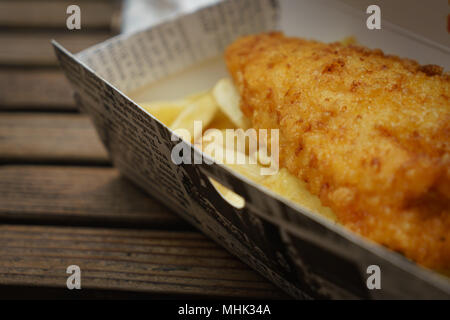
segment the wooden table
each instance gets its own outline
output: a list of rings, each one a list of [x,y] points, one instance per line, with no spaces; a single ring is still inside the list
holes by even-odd
[[[285,294],[216,244],[195,230],[163,206],[126,180],[112,167],[89,119],[75,110],[71,88],[58,68],[48,39],[55,38],[74,52],[109,37],[116,32],[118,10],[109,0],[77,1],[86,17],[81,31],[68,31],[65,27],[65,8],[73,1],[20,1],[10,0],[0,2],[0,269],[0,298],[169,298],[222,297],[245,298],[286,298]],[[81,290],[68,290],[66,267],[77,264],[81,269]]]

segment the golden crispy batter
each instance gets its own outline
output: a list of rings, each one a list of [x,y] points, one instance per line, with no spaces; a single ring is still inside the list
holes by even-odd
[[[399,252],[425,266],[441,270],[450,270],[450,80],[438,66],[421,66],[413,61],[385,55],[380,51],[336,43],[330,44],[285,37],[280,32],[240,38],[226,50],[227,66],[242,97],[241,108],[256,128],[280,128],[280,165],[307,182],[310,191],[320,197],[322,203],[332,208],[341,223],[360,234]]]

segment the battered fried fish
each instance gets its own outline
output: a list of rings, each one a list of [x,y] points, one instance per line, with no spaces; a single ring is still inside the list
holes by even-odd
[[[331,207],[341,223],[356,232],[388,247],[425,266],[440,270],[450,270],[450,77],[437,66],[422,66],[411,60],[385,55],[380,51],[336,43],[330,44],[285,37],[282,33],[271,33],[240,38],[226,49],[227,66],[241,95],[241,108],[255,128],[278,128],[280,132],[280,165],[307,182],[310,192],[319,196],[324,205]]]

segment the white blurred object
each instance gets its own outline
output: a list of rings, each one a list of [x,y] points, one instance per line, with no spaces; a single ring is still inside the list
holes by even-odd
[[[189,12],[204,6],[218,2],[221,0],[125,0],[124,5],[122,32],[127,33],[146,28],[152,25],[154,25],[166,19],[182,13]]]

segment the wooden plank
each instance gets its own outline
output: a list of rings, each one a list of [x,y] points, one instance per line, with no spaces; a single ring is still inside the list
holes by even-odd
[[[0,27],[29,27],[52,28],[58,28],[67,30],[66,24],[66,20],[69,16],[66,12],[68,6],[72,4],[76,4],[80,7],[81,15],[81,29],[87,29],[98,28],[111,29],[113,21],[117,20],[120,8],[117,1],[108,0],[104,1],[94,1],[90,0],[78,1],[61,0],[55,1],[42,0],[38,1],[34,0],[3,0],[0,3]]]
[[[57,110],[76,110],[72,94],[73,94],[72,88],[61,71],[55,70],[22,70],[9,69],[5,70],[0,70],[0,110],[18,110],[22,109]]]
[[[0,162],[19,162],[78,163],[96,163],[105,164],[109,163],[108,156],[96,133],[94,128],[87,116],[79,114],[33,113],[0,113]]]
[[[53,38],[72,52],[78,52],[95,44],[103,41],[113,36],[107,32],[87,33],[79,31],[51,32],[3,32],[0,32],[0,65],[33,66],[56,66],[57,63],[53,48],[50,42]]]
[[[187,232],[159,232],[153,231],[108,229],[2,225],[0,231],[0,284],[65,287],[67,278],[66,269],[69,265],[78,265],[81,270],[81,286],[85,289],[98,289],[138,291],[169,294],[203,295],[229,297],[260,298],[283,298],[287,297],[272,285],[242,263],[199,233]]]
[[[118,171],[114,168],[66,167],[56,166],[0,166],[0,220],[12,222],[23,221],[42,224],[87,225],[131,227],[172,228],[185,229],[190,227],[175,214],[161,205],[120,175]]]

